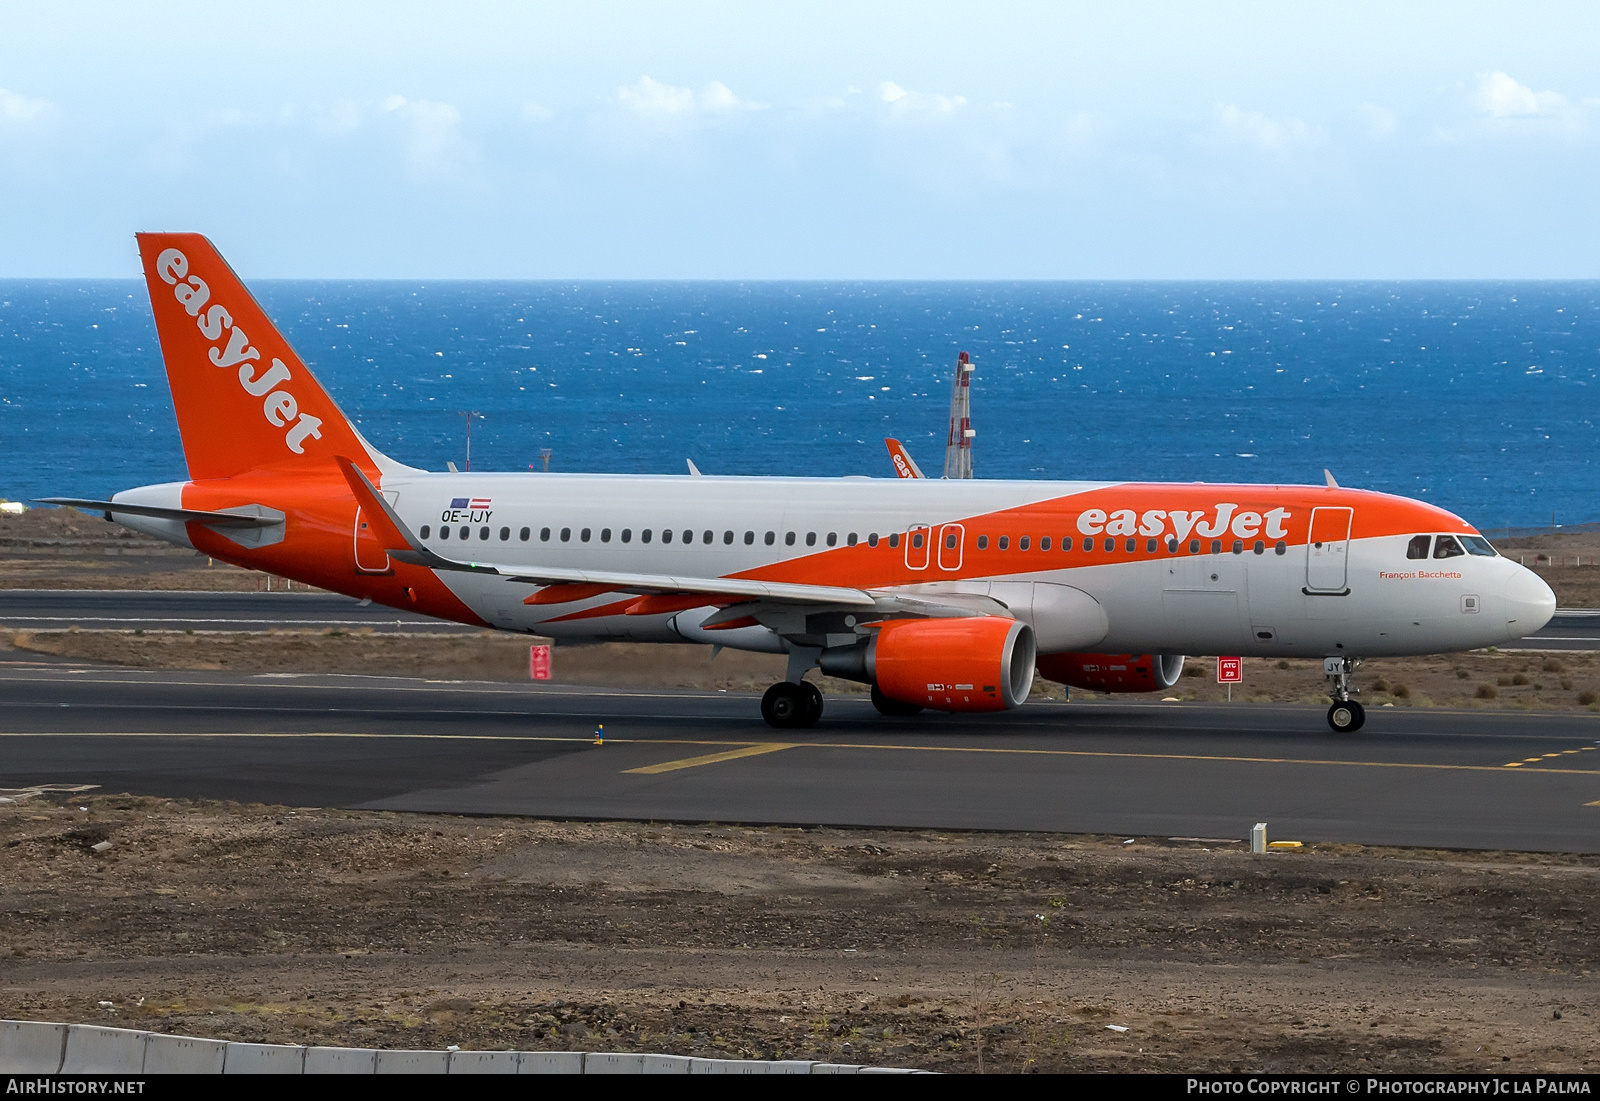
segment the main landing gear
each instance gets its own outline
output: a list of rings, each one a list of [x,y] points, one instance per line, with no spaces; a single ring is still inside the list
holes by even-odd
[[[1326,717],[1331,728],[1337,732],[1344,733],[1357,731],[1364,725],[1365,711],[1361,704],[1351,699],[1351,695],[1360,691],[1350,684],[1355,671],[1361,663],[1360,658],[1340,657],[1329,657],[1324,660],[1324,673],[1330,684],[1330,695],[1333,700]]]
[[[762,696],[761,712],[764,719],[770,726],[781,729],[808,728],[815,725],[820,718],[823,710],[823,698],[819,689],[810,682],[802,681],[797,684],[786,681],[772,685]]]

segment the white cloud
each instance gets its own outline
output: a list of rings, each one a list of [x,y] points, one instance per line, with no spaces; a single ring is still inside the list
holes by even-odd
[[[739,98],[723,81],[712,81],[697,95],[691,88],[675,86],[657,81],[646,75],[634,84],[618,88],[616,95],[617,102],[641,117],[657,119],[686,118],[698,115],[714,115],[765,109],[767,105]]]
[[[1232,104],[1223,104],[1217,108],[1217,132],[1225,140],[1253,145],[1264,150],[1277,152],[1320,144],[1323,135],[1299,119],[1291,118],[1276,119],[1260,112],[1243,110]]]
[[[406,154],[414,170],[432,174],[454,174],[476,157],[476,149],[460,132],[461,113],[450,104],[426,100],[411,101],[400,95],[391,95],[382,101],[383,112],[404,121],[406,133]]]
[[[1380,105],[1369,103],[1362,103],[1357,106],[1357,112],[1361,119],[1368,136],[1375,139],[1384,139],[1393,135],[1397,129],[1397,118],[1393,111]]]
[[[906,89],[893,81],[884,81],[879,86],[879,99],[896,114],[915,112],[937,115],[950,114],[968,105],[966,97],[958,95],[952,96],[922,93]]]
[[[1502,71],[1479,74],[1475,101],[1480,110],[1492,118],[1520,117],[1550,115],[1567,107],[1566,97],[1552,91],[1535,92]]]
[[[42,120],[51,110],[52,105],[48,100],[28,97],[0,87],[0,121],[8,123],[29,123]]]

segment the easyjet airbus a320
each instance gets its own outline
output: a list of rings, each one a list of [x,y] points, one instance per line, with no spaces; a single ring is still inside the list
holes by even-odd
[[[1501,556],[1467,522],[1435,506],[1391,495],[1326,486],[424,472],[383,455],[358,434],[206,237],[162,232],[138,238],[190,476],[189,480],[122,491],[109,502],[53,498],[222,560],[448,620],[563,639],[699,643],[788,655],[787,678],[765,692],[761,714],[778,728],[814,725],[824,709],[820,691],[803,677],[812,668],[867,683],[882,713],[1003,711],[1026,701],[1034,676],[1105,692],[1161,691],[1174,685],[1187,653],[1323,658],[1335,730],[1357,730],[1364,720],[1350,678],[1361,658],[1455,651],[1501,643],[1536,632],[1554,614],[1555,596],[1538,576]]]

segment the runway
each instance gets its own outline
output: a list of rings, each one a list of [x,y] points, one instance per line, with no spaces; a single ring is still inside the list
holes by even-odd
[[[12,663],[0,667],[0,788],[92,783],[107,792],[467,814],[1100,833],[1148,837],[1244,838],[1255,821],[1267,821],[1272,838],[1426,846],[1600,852],[1600,715],[1374,709],[1360,735],[1333,735],[1316,706],[1041,702],[997,716],[884,719],[858,698],[831,698],[821,725],[807,732],[776,732],[760,723],[755,697],[729,693],[638,691],[311,675],[232,676]],[[604,722],[605,745],[593,745],[596,724]]]
[[[0,589],[0,627],[15,629],[102,629],[263,631],[273,629],[369,629],[382,632],[469,632],[482,629],[438,620],[329,593],[276,592],[272,593]],[[1528,638],[1503,645],[1507,649],[1600,650],[1600,610],[1561,609],[1549,625]]]
[[[45,630],[70,628],[116,630],[265,631],[275,629],[320,630],[330,628],[354,629],[369,628],[377,632],[472,632],[483,628],[447,622],[331,593],[315,592],[208,592],[188,591],[0,589],[0,628]]]

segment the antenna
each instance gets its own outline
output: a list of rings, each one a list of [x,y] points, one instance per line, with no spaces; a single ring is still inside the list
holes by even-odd
[[[959,355],[953,380],[950,407],[950,417],[943,473],[945,479],[971,479],[973,475],[971,445],[976,433],[971,427],[970,384],[974,369],[968,352],[962,351]]]

